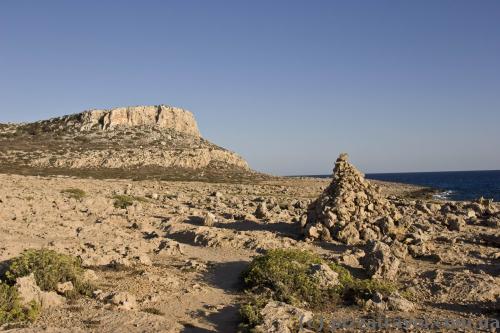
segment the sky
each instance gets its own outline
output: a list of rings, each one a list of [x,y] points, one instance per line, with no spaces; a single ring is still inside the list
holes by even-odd
[[[42,1],[2,0],[0,4],[0,122],[19,122],[39,120],[95,108],[109,108],[121,106],[166,104],[185,108],[193,112],[204,137],[243,156],[253,169],[279,175],[329,174],[339,153],[348,152],[353,162],[364,172],[390,172],[500,169],[500,0],[343,1],[245,0],[113,1]]]

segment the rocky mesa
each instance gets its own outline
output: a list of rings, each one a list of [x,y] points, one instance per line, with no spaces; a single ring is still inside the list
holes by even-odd
[[[0,171],[19,174],[58,174],[83,176],[131,178],[153,178],[185,180],[195,179],[199,180],[230,176],[238,179],[258,176],[249,167],[245,160],[236,154],[212,143],[202,137],[193,114],[183,109],[164,105],[150,106],[123,107],[106,110],[97,109],[37,122],[20,124],[0,124]]]

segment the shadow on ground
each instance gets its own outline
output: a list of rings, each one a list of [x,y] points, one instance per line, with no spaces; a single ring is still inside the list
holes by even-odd
[[[206,322],[210,323],[213,329],[208,329],[196,326],[192,324],[185,324],[184,329],[180,332],[185,333],[203,333],[226,332],[237,332],[239,323],[241,322],[241,318],[238,307],[235,305],[230,305],[225,307],[217,312],[211,314],[206,317]]]

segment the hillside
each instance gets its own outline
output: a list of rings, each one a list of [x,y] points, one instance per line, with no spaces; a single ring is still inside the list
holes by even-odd
[[[79,176],[90,176],[98,178],[133,178],[138,179],[153,178],[173,180],[242,180],[263,177],[250,169],[246,161],[239,156],[202,138],[195,119],[192,113],[183,109],[162,105],[115,108],[108,110],[91,110],[76,114],[24,124],[0,124],[0,172],[30,175],[42,175],[55,174]]]

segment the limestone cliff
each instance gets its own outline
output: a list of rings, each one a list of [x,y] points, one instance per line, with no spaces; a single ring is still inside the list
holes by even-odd
[[[155,126],[161,128],[166,128],[193,135],[200,136],[197,124],[192,113],[184,109],[162,105],[157,106],[146,106],[124,107],[107,110],[92,110],[84,112],[80,115],[81,130],[89,130],[95,127],[106,130],[120,127]]]
[[[95,175],[138,177],[154,175],[163,178],[188,179],[202,179],[215,173],[222,177],[246,174],[255,174],[241,157],[202,138],[195,119],[192,113],[183,109],[164,105],[146,106],[124,107],[105,110],[94,110],[26,124],[0,124],[0,172],[29,173],[44,174],[56,173],[86,175]]]

